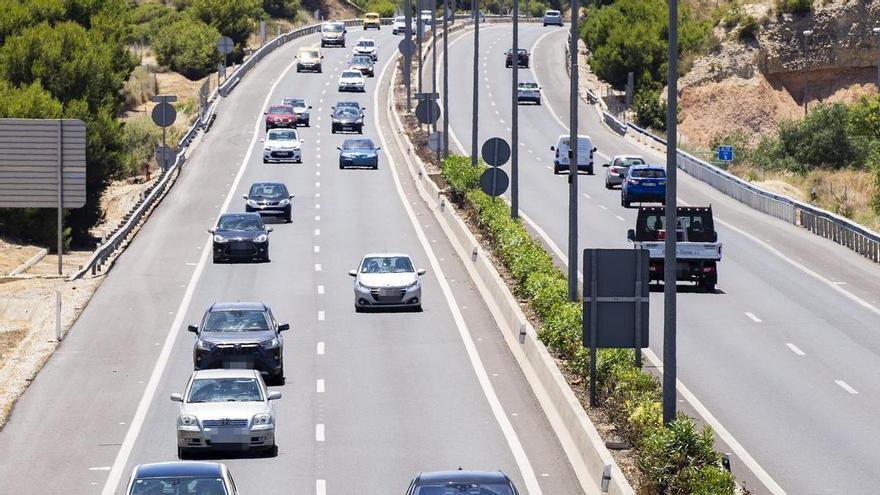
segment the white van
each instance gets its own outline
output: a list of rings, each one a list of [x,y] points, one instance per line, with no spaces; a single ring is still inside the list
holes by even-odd
[[[345,47],[345,37],[347,30],[343,22],[325,22],[321,24],[321,47],[331,46],[338,46]]]
[[[578,147],[577,168],[578,172],[584,171],[590,175],[594,175],[593,154],[597,150],[592,144],[590,137],[586,135],[578,135]],[[569,173],[570,161],[569,151],[570,145],[570,135],[567,134],[559,136],[556,145],[549,148],[555,152],[554,165],[554,174]]]

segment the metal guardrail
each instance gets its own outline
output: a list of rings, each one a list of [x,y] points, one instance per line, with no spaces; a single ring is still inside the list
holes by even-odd
[[[124,222],[110,233],[109,237],[100,244],[86,263],[76,272],[70,276],[69,280],[79,279],[89,271],[94,275],[101,271],[102,265],[107,262],[141,222],[146,213],[161,199],[166,191],[173,185],[175,176],[186,160],[186,153],[193,140],[200,130],[208,131],[216,115],[216,107],[219,101],[218,96],[226,97],[250,70],[267,55],[287,42],[319,31],[321,23],[294,30],[278,36],[267,43],[253,54],[230,75],[219,87],[214,90],[208,99],[209,105],[200,109],[200,114],[195,122],[178,142],[178,152],[174,164],[162,173],[158,180],[144,192],[142,197],[124,218]],[[363,24],[361,19],[343,21],[347,27],[354,27]],[[384,18],[382,24],[391,24],[394,19]]]
[[[688,174],[710,185],[721,192],[759,211],[806,229],[815,234],[838,243],[875,262],[880,262],[880,234],[839,215],[792,198],[768,191],[693,156],[679,149],[677,153],[677,166]],[[632,124],[626,125],[634,131],[665,146],[667,141]]]
[[[613,130],[621,135],[625,135],[627,131],[627,125],[622,122],[608,112],[602,111],[603,117],[606,124]]]

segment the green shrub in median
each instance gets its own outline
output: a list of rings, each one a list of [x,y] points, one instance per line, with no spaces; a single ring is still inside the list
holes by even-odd
[[[656,378],[633,366],[633,351],[625,349],[600,349],[597,354],[597,363],[600,397],[620,432],[637,450],[639,467],[645,476],[647,488],[657,493],[676,494],[731,495],[735,492],[735,478],[720,466],[720,456],[715,452],[711,430],[707,428],[698,433],[692,419],[682,416],[666,428],[662,426],[661,388]],[[585,381],[589,371],[589,354],[582,344],[582,304],[568,301],[567,280],[543,246],[532,238],[521,222],[510,218],[509,205],[503,200],[491,198],[479,190],[479,177],[484,167],[472,167],[470,157],[454,156],[446,159],[442,166],[442,173],[453,201],[474,213],[473,218],[495,256],[499,259],[515,282],[512,292],[528,301],[529,307],[540,320],[537,337],[556,355],[565,371]]]

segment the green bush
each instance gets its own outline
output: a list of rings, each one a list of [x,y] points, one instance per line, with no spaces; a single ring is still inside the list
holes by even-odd
[[[812,11],[812,0],[776,0],[776,9],[778,13],[795,14],[800,14]]]
[[[366,5],[364,10],[367,12],[377,12],[382,18],[393,17],[395,14],[397,6],[392,0],[370,0]],[[442,20],[442,14],[437,18]]]
[[[263,0],[262,5],[264,12],[271,17],[276,18],[281,18],[294,21],[301,2],[298,0]]]
[[[262,15],[262,3],[258,0],[192,0],[192,4],[187,10],[195,18],[214,28],[219,34],[230,37],[234,41],[236,48],[230,55],[230,61],[240,61],[243,56],[243,49],[246,45],[249,37],[253,33],[256,22]]]
[[[138,43],[144,45],[148,45],[152,43],[154,37],[162,28],[171,24],[184,16],[172,7],[159,3],[143,3],[134,8],[130,15],[131,29],[127,37],[129,43]]]
[[[654,91],[643,88],[636,92],[633,101],[633,106],[636,116],[636,122],[640,127],[655,129],[661,131],[666,131],[666,119],[667,107],[665,103],[660,101],[659,96],[659,91]]]
[[[216,49],[216,42],[220,35],[216,29],[198,20],[184,17],[171,24],[164,27],[154,36],[153,49],[159,64],[166,66],[192,80],[199,79],[214,71],[217,65],[222,59]]]
[[[452,156],[443,161],[442,167],[442,175],[450,187],[454,200],[461,200],[467,192],[479,186],[479,178],[483,170],[483,167],[472,167],[470,158],[465,156]]]
[[[161,144],[162,130],[153,123],[149,115],[145,115],[126,121],[123,130],[125,155],[124,153],[123,167],[114,175],[114,179],[122,179],[142,174],[144,165],[148,163],[154,155],[157,146]]]

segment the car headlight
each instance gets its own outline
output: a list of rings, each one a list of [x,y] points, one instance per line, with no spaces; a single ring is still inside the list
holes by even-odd
[[[279,206],[286,206],[290,204],[290,200],[288,199],[283,199],[279,202]]]
[[[363,123],[363,117],[360,117],[362,118],[357,119],[356,123]]]
[[[270,428],[273,424],[273,419],[271,415],[267,413],[261,413],[254,416],[252,422],[252,429],[263,429]]]
[[[210,351],[215,345],[214,343],[200,339],[199,338],[196,342],[196,348],[200,350]]]
[[[248,206],[254,207],[258,207],[258,205],[256,201],[249,199],[246,202]]]
[[[278,337],[273,338],[263,342],[261,342],[261,346],[266,349],[271,349],[279,347],[280,343]]]
[[[198,431],[200,429],[200,425],[197,417],[193,415],[185,414],[181,414],[178,418],[177,424],[179,428]]]
[[[364,284],[359,280],[356,279],[355,282],[355,286],[358,288],[366,290],[370,290],[370,287]]]
[[[416,280],[415,280],[406,286],[407,290],[408,289],[414,288],[418,286],[420,282],[417,278]]]
[[[266,234],[261,234],[254,238],[254,242],[257,243],[263,243],[267,241],[268,239],[268,235]]]

